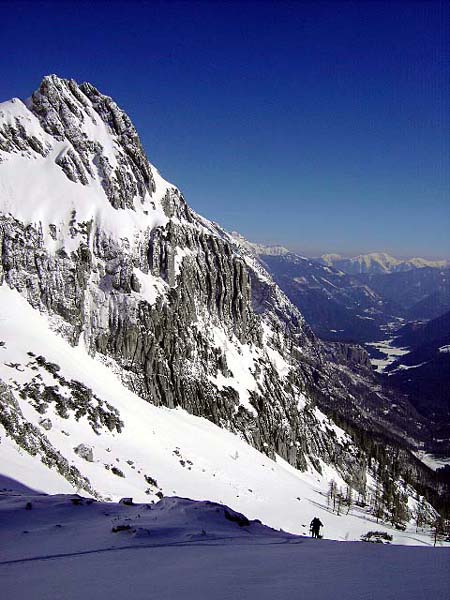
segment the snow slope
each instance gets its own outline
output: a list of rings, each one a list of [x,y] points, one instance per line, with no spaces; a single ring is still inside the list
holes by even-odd
[[[294,533],[306,533],[312,516],[318,515],[324,524],[327,537],[339,540],[356,540],[370,529],[390,530],[388,526],[376,525],[372,516],[356,506],[348,514],[339,516],[328,509],[326,495],[331,479],[344,488],[344,483],[335,470],[324,464],[322,476],[312,467],[302,474],[280,458],[275,462],[248,445],[244,440],[202,418],[195,417],[180,409],[172,410],[145,402],[122,385],[111,369],[89,356],[82,346],[73,347],[50,329],[46,318],[32,308],[17,292],[3,285],[0,289],[0,322],[0,379],[14,386],[30,379],[30,371],[37,366],[28,353],[43,355],[47,361],[58,364],[64,379],[80,381],[93,390],[94,394],[118,411],[123,424],[122,431],[103,429],[100,436],[88,423],[86,416],[77,419],[71,411],[65,419],[50,405],[44,415],[53,425],[46,431],[42,417],[29,402],[18,397],[21,410],[28,421],[36,424],[55,448],[60,450],[90,483],[98,497],[113,500],[129,495],[137,501],[144,502],[157,499],[157,494],[178,495],[199,500],[207,499],[226,504],[273,527]],[[35,489],[50,493],[66,493],[77,490],[53,469],[44,465],[39,455],[32,457],[16,445],[0,425],[0,473]],[[404,532],[394,531],[394,543],[429,545],[430,539],[426,532],[416,533],[412,526]],[[341,438],[347,435],[316,409],[317,420],[321,427]],[[91,463],[74,451],[81,443],[92,449],[93,459]],[[45,370],[38,375],[51,382],[53,376]],[[113,468],[118,469],[122,475],[114,473]]]
[[[173,600],[230,600],[281,600],[295,598],[362,600],[447,600],[450,587],[450,549],[411,548],[361,543],[342,543],[295,536],[275,531],[256,522],[249,522],[226,507],[208,502],[194,502],[180,498],[166,498],[157,504],[126,506],[118,504],[91,503],[76,496],[41,496],[26,491],[0,492],[0,575],[4,597],[25,600],[52,598],[99,600],[118,598]],[[30,511],[24,508],[31,502]]]

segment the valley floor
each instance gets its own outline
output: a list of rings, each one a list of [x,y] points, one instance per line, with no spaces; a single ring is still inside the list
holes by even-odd
[[[97,502],[71,495],[48,496],[24,490],[12,492],[2,492],[0,496],[0,574],[2,597],[17,600],[63,599],[68,600],[144,599],[173,600],[279,600],[301,598],[319,600],[332,599],[365,600],[448,600],[450,587],[450,549],[378,545],[359,542],[344,542],[317,540],[273,530],[257,522],[239,525],[239,515],[221,505],[176,498],[165,498],[156,505],[126,505]],[[31,501],[31,509],[24,508]]]
[[[409,352],[410,351],[406,348],[397,347],[395,342],[396,338],[390,338],[383,341],[367,343],[366,346],[370,346],[382,354],[383,358],[372,358],[371,362],[376,371],[380,373],[385,372],[386,368],[394,362],[400,357]]]

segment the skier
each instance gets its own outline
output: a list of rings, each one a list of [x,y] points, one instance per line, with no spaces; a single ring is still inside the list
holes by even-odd
[[[320,534],[320,528],[323,527],[323,523],[321,522],[319,518],[315,517],[311,522],[310,526],[310,530],[313,538],[317,538],[322,537],[318,534]]]

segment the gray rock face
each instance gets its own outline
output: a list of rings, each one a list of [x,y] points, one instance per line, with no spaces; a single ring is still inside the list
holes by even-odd
[[[88,462],[93,462],[94,460],[93,449],[90,447],[84,444],[79,444],[78,446],[74,448],[74,452],[79,456]]]
[[[43,463],[50,468],[55,470],[76,487],[96,496],[97,494],[86,477],[83,477],[77,468],[69,464],[68,460],[57,450],[54,448],[48,439],[38,428],[25,419],[10,387],[4,382],[0,380],[0,424],[4,427],[6,434],[12,438],[19,446],[33,456],[40,456]]]
[[[52,428],[52,423],[50,419],[46,418],[40,420],[39,423],[46,431],[50,431]]]
[[[336,362],[346,362],[369,370],[372,368],[370,358],[366,350],[361,346],[357,344],[345,344],[337,342],[329,345],[336,359]]]
[[[113,363],[127,386],[149,402],[171,408],[178,406],[241,435],[256,448],[273,457],[277,454],[302,470],[308,459],[319,467],[319,460],[335,465],[347,479],[362,487],[366,462],[365,449],[338,440],[320,427],[315,406],[342,414],[361,425],[401,435],[419,428],[416,416],[405,422],[407,410],[399,403],[398,416],[383,417],[388,400],[379,390],[367,368],[367,357],[357,348],[327,346],[319,341],[297,311],[250,252],[218,226],[202,218],[189,208],[179,190],[161,180],[147,159],[132,123],[113,101],[88,84],[80,85],[51,76],[45,79],[14,126],[0,128],[0,149],[5,153],[20,154],[34,160],[53,160],[68,180],[79,188],[80,206],[72,207],[62,223],[48,214],[42,221],[24,220],[10,212],[0,213],[0,284],[17,289],[34,308],[51,315],[54,327],[74,345],[82,338],[90,353]],[[84,190],[96,186],[105,212],[80,215]],[[121,431],[120,417],[110,410],[105,416],[89,399],[88,413],[96,423]],[[126,220],[143,223],[125,236],[116,234],[104,223]],[[37,120],[42,132],[30,134],[25,119]],[[241,367],[252,384],[243,393]],[[370,398],[371,411],[360,411],[365,398]],[[92,454],[83,451],[85,460],[92,460]],[[352,370],[352,362],[358,364],[356,375]]]
[[[111,98],[101,95],[95,87],[88,83],[78,86],[75,81],[62,80],[55,76],[47,76],[43,81],[39,89],[33,94],[30,108],[40,121],[43,129],[57,140],[70,142],[72,147],[64,154],[59,156],[56,161],[70,180],[87,186],[89,176],[93,176],[95,169],[109,200],[114,208],[133,208],[132,202],[135,196],[143,200],[147,191],[150,195],[154,190],[154,182],[151,170],[135,129],[127,115],[121,111]],[[84,127],[88,117],[103,121],[117,138],[119,150],[116,155],[117,165],[111,164],[111,160],[103,152],[103,148],[99,141],[90,137]]]

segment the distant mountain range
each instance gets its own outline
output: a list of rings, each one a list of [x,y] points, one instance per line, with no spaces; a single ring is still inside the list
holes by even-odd
[[[378,273],[384,274],[402,272],[429,267],[434,268],[444,268],[449,266],[449,261],[445,260],[432,261],[421,258],[398,259],[386,253],[380,252],[362,254],[351,258],[342,256],[338,254],[325,254],[316,259],[323,264],[337,268],[349,274]]]
[[[327,340],[364,343],[386,338],[386,329],[396,322],[400,327],[402,320],[433,319],[450,309],[450,270],[445,261],[430,262],[423,259],[412,259],[403,262],[382,253],[367,255],[345,260],[363,265],[372,266],[372,272],[349,273],[345,268],[338,268],[338,255],[326,255],[317,259],[307,258],[291,252],[282,246],[270,246],[249,242],[234,232],[233,237],[255,254],[270,272],[278,284],[302,313],[317,335]],[[335,257],[334,265],[330,257]]]
[[[430,260],[418,257],[403,259],[396,258],[384,252],[373,252],[351,257],[346,257],[342,255],[334,253],[325,253],[318,257],[308,258],[311,260],[329,267],[333,267],[350,275],[371,274],[385,274],[403,272],[419,269],[427,268],[436,268],[438,269],[450,267],[450,260]],[[273,256],[295,255],[307,259],[296,253],[281,245],[266,245],[260,243],[250,242],[237,232],[232,232],[232,236],[241,242],[258,255]]]

